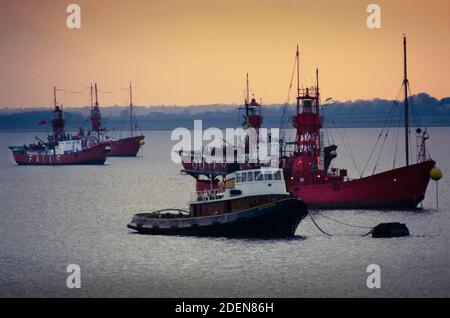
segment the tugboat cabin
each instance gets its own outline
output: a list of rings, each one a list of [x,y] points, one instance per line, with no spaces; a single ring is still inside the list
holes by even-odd
[[[190,204],[190,212],[192,217],[199,217],[238,212],[280,200],[290,196],[287,192],[282,169],[262,168],[264,169],[241,170],[228,175],[224,179],[219,185],[219,189],[215,189],[196,192]]]

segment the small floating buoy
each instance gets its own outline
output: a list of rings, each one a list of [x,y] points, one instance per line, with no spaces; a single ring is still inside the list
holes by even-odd
[[[105,151],[107,152],[111,152],[112,148],[110,146],[106,146],[108,147],[105,147]]]
[[[373,228],[372,232],[371,230],[372,237],[377,238],[383,238],[396,237],[409,236],[410,234],[408,229],[406,225],[402,223],[397,222],[393,222],[391,223],[382,223]]]

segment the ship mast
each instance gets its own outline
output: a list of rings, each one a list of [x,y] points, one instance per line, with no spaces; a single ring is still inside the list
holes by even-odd
[[[64,127],[65,125],[63,113],[63,107],[58,105],[57,98],[57,89],[55,85],[53,88],[53,96],[54,108],[52,112],[52,117],[51,119],[53,135],[54,139],[52,140],[56,143],[59,140],[64,137]]]
[[[319,70],[317,66],[316,68],[316,112],[319,116],[319,110],[320,112],[319,105],[320,100],[319,87]]]
[[[95,106],[97,107],[99,106],[98,101],[98,94],[97,83],[95,83]]]
[[[406,166],[409,166],[409,117],[408,119],[409,113],[408,92],[409,82],[407,76],[407,48],[406,35],[403,36],[404,59],[404,78],[403,82],[404,90],[404,117],[405,139],[405,150],[406,162]]]
[[[53,89],[54,105],[55,109],[57,107],[57,103],[56,90],[56,86],[54,86]]]
[[[249,77],[247,72],[246,74],[246,92],[245,105],[246,115],[246,119],[248,119],[249,113],[249,101],[250,103],[249,94]]]
[[[93,103],[92,85],[91,88],[91,103],[93,104],[91,107],[91,123],[92,131],[97,132],[99,142],[100,140],[100,131],[102,130],[101,125],[101,116],[99,108],[98,97],[98,92],[97,83],[95,83],[94,89],[95,99],[95,103]]]
[[[131,138],[132,136],[133,138],[133,110],[132,93],[132,85],[130,81],[129,91],[130,97],[130,129]]]
[[[299,113],[300,107],[300,76],[299,59],[299,47],[297,43],[296,59],[297,69],[297,114]]]
[[[94,107],[93,98],[93,86],[91,82],[90,89],[90,100],[91,112],[93,108]]]

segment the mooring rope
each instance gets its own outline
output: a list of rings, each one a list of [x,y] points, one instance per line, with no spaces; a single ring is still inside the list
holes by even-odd
[[[320,231],[324,234],[331,237],[332,235],[328,233],[322,229],[320,227],[316,222],[311,215],[311,213],[308,213],[309,216],[313,223],[317,228]]]
[[[373,232],[374,228],[375,227],[362,226],[350,224],[336,220],[332,218],[326,216],[316,211],[316,214],[326,218],[337,223],[351,227],[360,228],[368,228],[371,230],[367,233],[360,236],[364,237],[371,234]],[[312,212],[308,213],[308,214],[313,223],[319,231],[326,235],[330,237],[335,236],[331,234],[322,229],[314,219],[312,216]]]
[[[358,228],[364,228],[373,229],[373,226],[368,226],[356,225],[347,223],[340,221],[339,221],[328,216],[324,215],[319,212],[315,211],[314,213],[330,220],[337,223],[351,227]]]

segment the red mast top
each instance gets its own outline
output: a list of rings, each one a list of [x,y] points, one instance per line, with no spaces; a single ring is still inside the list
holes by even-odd
[[[244,116],[245,120],[243,124],[245,128],[254,128],[258,131],[262,126],[263,118],[261,114],[261,105],[257,103],[254,97],[250,100],[249,95],[249,78],[247,72],[246,77],[246,87],[245,110],[245,114]]]
[[[95,84],[95,104],[93,104],[93,94],[92,89],[93,91],[92,83],[91,86],[91,124],[92,130],[98,133],[102,130],[101,123],[101,117],[98,100],[98,95],[97,84]]]
[[[320,178],[321,160],[320,131],[322,127],[322,120],[319,109],[320,104],[318,83],[316,87],[306,88],[300,88],[300,76],[299,67],[300,59],[299,50],[297,46],[296,58],[297,68],[297,102],[296,115],[292,117],[293,126],[297,129],[296,136],[295,147],[294,152],[293,175],[301,176],[305,178],[309,176],[313,178]],[[316,70],[316,80],[318,81],[318,70]]]
[[[57,102],[56,92],[57,90],[55,86],[53,89],[54,104],[54,108],[51,115],[51,121],[53,134],[55,141],[61,140],[63,138],[64,132],[65,123],[64,118],[62,104],[60,107]]]

